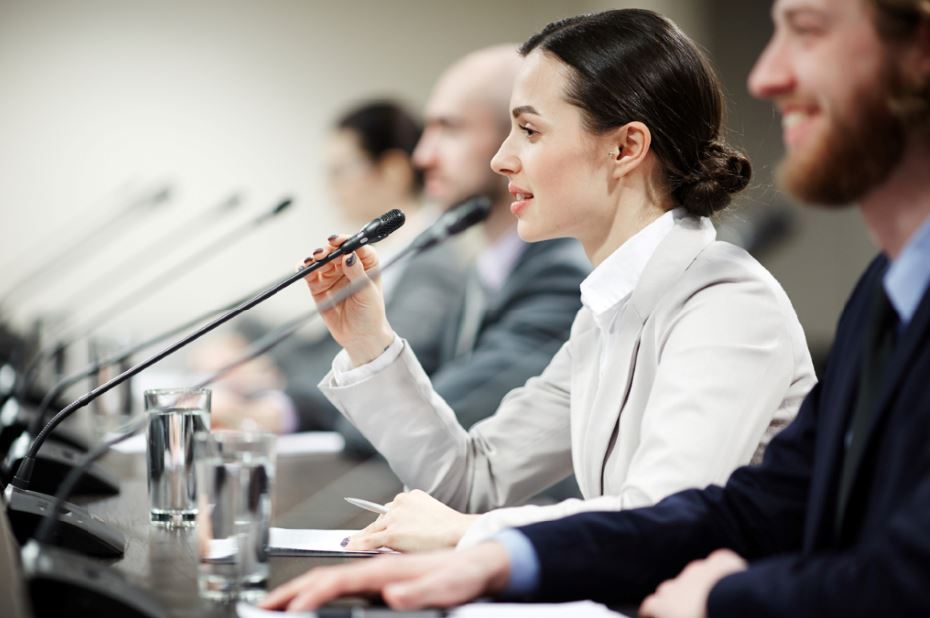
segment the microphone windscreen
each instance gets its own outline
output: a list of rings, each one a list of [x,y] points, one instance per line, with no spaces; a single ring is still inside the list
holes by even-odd
[[[392,233],[405,224],[405,216],[403,212],[398,209],[392,209],[380,217],[381,223],[378,236],[383,238]]]
[[[293,202],[292,198],[288,197],[283,200],[271,211],[270,216],[276,216],[287,209],[291,206]]]

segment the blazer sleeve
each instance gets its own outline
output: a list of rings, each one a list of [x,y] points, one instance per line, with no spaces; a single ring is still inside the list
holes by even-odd
[[[459,422],[453,410],[434,390],[409,347],[405,345],[401,355],[385,369],[355,384],[337,386],[329,374],[320,387],[336,406],[381,453],[404,484],[424,491],[455,509],[468,512],[479,512],[525,500],[541,489],[569,475],[571,471],[569,424],[569,387],[571,359],[567,344],[560,350],[542,374],[508,394],[495,414],[466,431]]]
[[[551,601],[585,598],[609,604],[638,602],[665,580],[675,576],[691,561],[705,557],[715,549],[729,548],[750,560],[797,550],[801,542],[815,441],[820,385],[808,395],[795,422],[773,439],[760,466],[738,468],[725,487],[711,486],[703,490],[692,489],[672,495],[654,506],[626,511],[585,513],[563,519],[533,524],[519,529],[531,540],[540,562],[539,599]]]
[[[797,618],[828,616],[860,617],[887,616],[930,616],[930,570],[927,566],[930,562],[930,462],[926,455],[916,464],[925,471],[922,482],[879,534],[870,535],[869,540],[846,550],[821,551],[810,555],[787,554],[753,562],[748,570],[724,578],[712,589],[708,602],[708,618],[733,618],[747,616]]]

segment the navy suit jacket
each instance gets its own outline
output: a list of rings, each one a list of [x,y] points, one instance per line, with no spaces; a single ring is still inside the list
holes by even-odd
[[[590,513],[521,528],[531,541],[541,564],[539,597],[549,600],[588,598],[611,604],[635,602],[650,593],[664,580],[677,575],[688,563],[721,548],[730,548],[750,561],[750,569],[722,579],[712,590],[708,602],[708,617],[930,616],[930,291],[926,292],[886,367],[861,462],[854,480],[842,531],[835,531],[837,494],[846,430],[857,392],[863,342],[870,307],[889,262],[880,256],[869,266],[845,307],[823,381],[806,398],[795,421],[770,443],[762,465],[737,469],[725,486],[680,492],[649,508],[622,512]]]

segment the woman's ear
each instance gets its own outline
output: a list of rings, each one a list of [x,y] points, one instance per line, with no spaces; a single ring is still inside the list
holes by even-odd
[[[610,145],[609,155],[613,169],[612,176],[617,179],[628,174],[640,166],[650,150],[651,142],[651,134],[647,126],[642,122],[634,121],[615,129],[607,138]]]

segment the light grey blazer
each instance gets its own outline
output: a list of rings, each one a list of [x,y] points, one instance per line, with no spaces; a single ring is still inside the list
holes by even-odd
[[[584,497],[619,496],[618,509],[647,505],[681,489],[724,482],[735,467],[751,462],[777,430],[791,420],[815,379],[803,332],[789,300],[774,278],[745,251],[717,240],[710,220],[687,217],[678,220],[648,263],[619,320],[606,334],[597,330],[590,311],[583,307],[576,316],[570,337],[541,375],[509,393],[495,414],[466,431],[457,423],[454,413],[435,392],[408,346],[385,368],[357,382],[338,386],[331,372],[319,386],[333,403],[382,453],[400,479],[410,488],[419,488],[456,509],[474,513],[520,503],[574,471]],[[602,359],[598,358],[598,337],[610,337]]]

